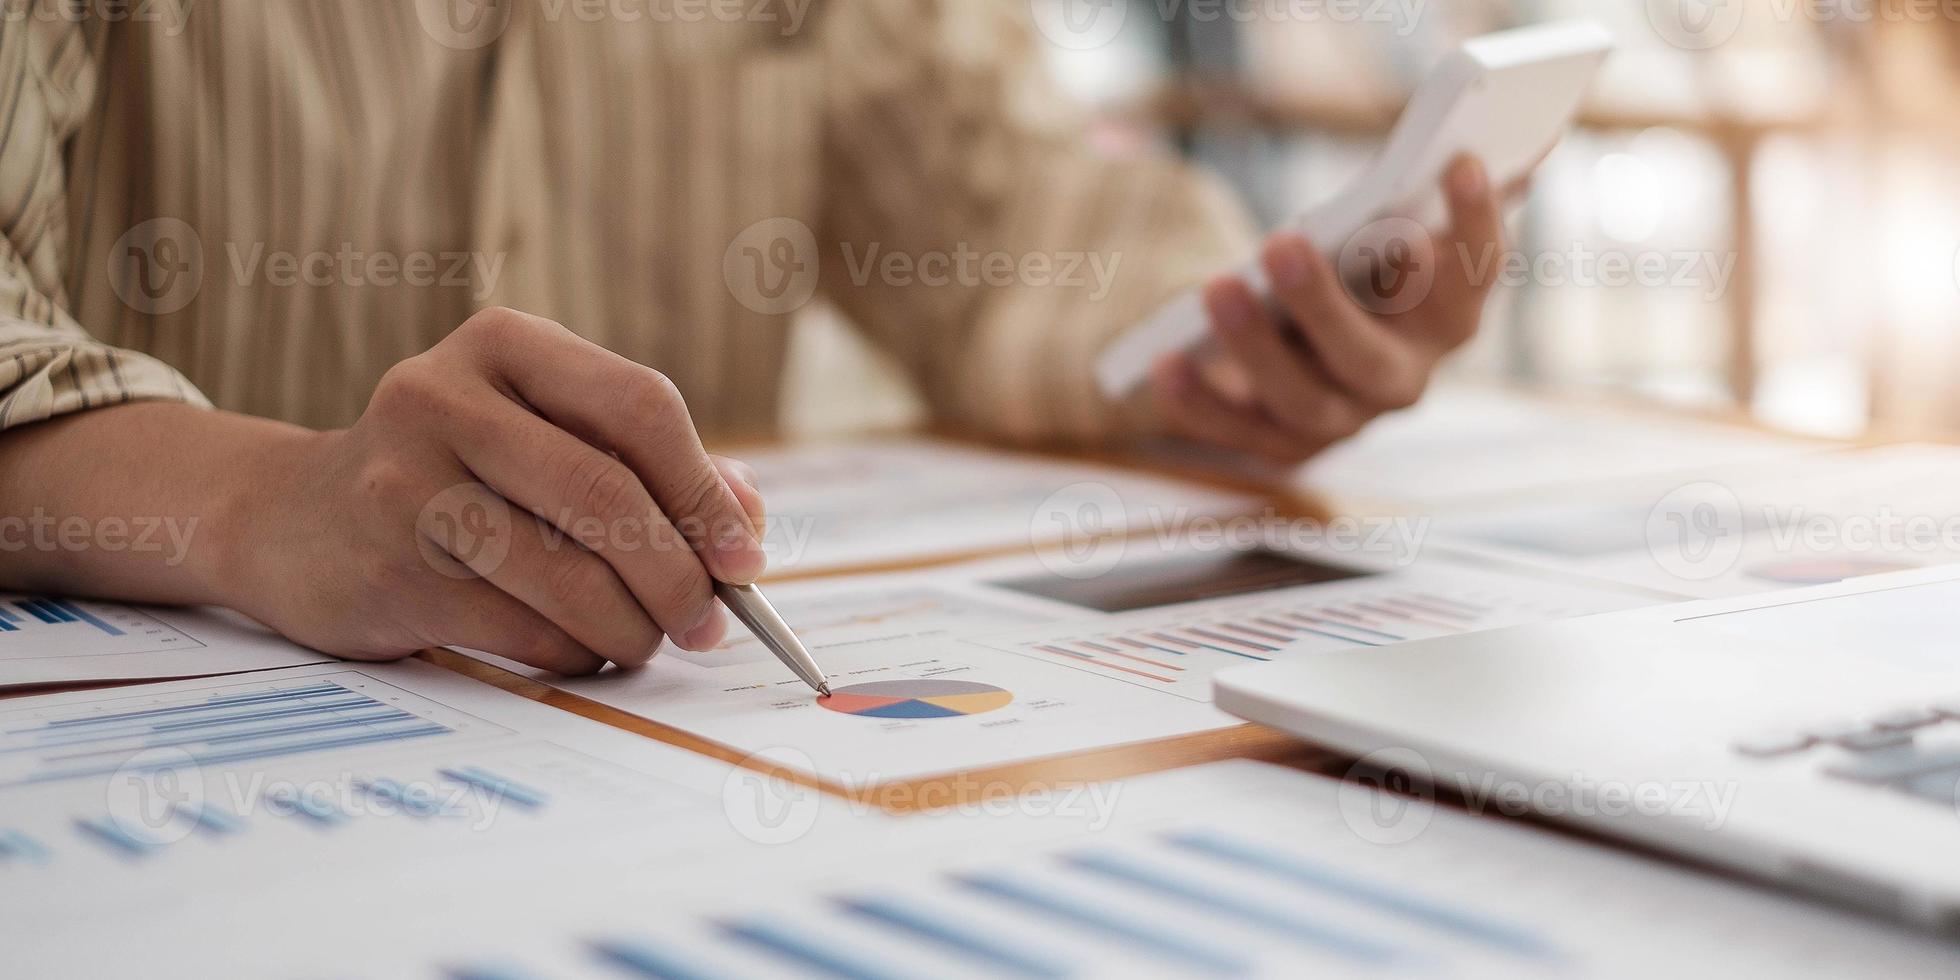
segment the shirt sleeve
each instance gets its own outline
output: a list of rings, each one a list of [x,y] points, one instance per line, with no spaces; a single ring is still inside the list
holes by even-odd
[[[823,292],[912,375],[940,424],[1024,442],[1085,441],[1140,433],[1153,427],[1143,399],[1111,405],[1096,391],[1092,368],[1100,349],[1166,299],[1249,253],[1255,232],[1244,210],[1216,179],[1166,155],[1114,157],[1090,149],[1085,122],[1049,77],[1027,4],[919,0],[863,0],[830,8],[825,57],[832,58],[825,136],[825,211],[818,237]]]
[[[63,149],[92,106],[97,74],[84,27],[73,18],[26,16],[0,29],[0,169],[0,431],[73,412],[139,400],[160,399],[208,406],[202,395],[174,369],[144,354],[117,348],[94,339],[67,311],[63,264],[68,254],[68,193]]]

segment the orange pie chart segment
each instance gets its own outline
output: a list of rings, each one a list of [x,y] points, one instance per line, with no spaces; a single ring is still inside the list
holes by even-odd
[[[932,696],[917,699],[926,703],[946,708],[960,714],[978,714],[1001,708],[1012,702],[1014,696],[1005,690],[995,690],[988,692]]]
[[[829,710],[861,717],[892,719],[922,719],[959,717],[993,711],[1012,703],[1014,694],[1004,689],[979,682],[927,678],[870,682],[837,688],[830,697],[819,698],[817,703]]]

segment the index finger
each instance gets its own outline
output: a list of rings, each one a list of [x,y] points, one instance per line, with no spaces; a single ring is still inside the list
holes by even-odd
[[[489,367],[522,400],[551,421],[589,443],[617,454],[639,479],[716,579],[734,584],[752,583],[767,564],[742,504],[704,450],[680,391],[664,375],[580,338],[561,325],[541,317],[501,310],[480,314],[470,322],[486,334],[483,352]]]
[[[1481,163],[1472,157],[1460,157],[1451,167],[1444,182],[1450,213],[1449,234],[1439,243],[1438,274],[1431,300],[1447,308],[1458,308],[1468,303],[1480,307],[1495,278],[1494,272],[1502,263],[1497,251],[1502,248],[1503,232],[1499,203]],[[1452,344],[1465,338],[1438,338]],[[1473,330],[1476,317],[1465,318]]]

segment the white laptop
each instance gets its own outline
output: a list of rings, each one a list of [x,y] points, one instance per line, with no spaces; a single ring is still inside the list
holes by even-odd
[[[1483,810],[1554,817],[1941,930],[1960,931],[1960,566],[1862,578],[1811,589],[1642,609],[1226,671],[1216,679],[1216,704],[1235,714],[1355,753],[1371,765]]]

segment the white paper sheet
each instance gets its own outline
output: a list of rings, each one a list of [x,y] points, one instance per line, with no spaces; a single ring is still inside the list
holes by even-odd
[[[874,565],[910,559],[955,557],[1052,543],[1070,536],[1118,533],[1200,515],[1222,516],[1248,512],[1260,505],[1259,497],[1108,467],[918,439],[826,443],[738,455],[755,469],[769,511],[764,542],[772,575]]]
[[[227,975],[413,977],[725,977],[825,975],[854,977],[1267,976],[1638,977],[1680,974],[1746,977],[1951,977],[1960,967],[1960,947],[1513,823],[1485,819],[1290,770],[1239,761],[1093,787],[998,811],[895,820],[848,840],[801,841],[773,850],[672,856],[619,844],[608,867],[576,864],[553,873],[434,862],[388,883],[385,900],[348,905],[342,876],[331,870],[257,894],[234,893],[137,921],[99,920],[118,941],[68,946],[31,932],[9,954],[25,975],[209,976],[220,962]]]
[[[494,658],[485,658],[548,684],[848,787],[996,766],[1005,763],[1227,727],[1238,722],[1210,706],[1210,676],[1224,667],[1540,619],[1625,608],[1651,600],[1630,590],[1583,587],[1447,561],[1421,561],[1411,566],[1350,554],[1303,563],[1289,558],[1182,546],[1130,554],[1113,569],[1075,577],[1075,566],[1036,559],[1005,559],[916,573],[776,585],[769,594],[830,676],[834,697],[820,700],[752,639],[739,632],[712,654],[666,651],[645,669],[569,679]]]
[[[1732,466],[1633,483],[1571,499],[1538,498],[1516,505],[1451,515],[1435,522],[1434,546],[1526,565],[1561,574],[1617,582],[1685,597],[1718,597],[1821,584],[1867,575],[1953,563],[1960,553],[1960,449],[1907,445],[1865,450],[1849,450]]]
[[[293,644],[235,614],[220,610],[170,609],[103,602],[0,594],[0,687],[215,675],[331,661],[328,657]]]
[[[27,697],[0,702],[0,881],[0,917],[12,937],[49,929],[85,930],[152,915],[162,908],[212,893],[252,895],[275,884],[334,870],[363,886],[337,896],[348,904],[388,900],[389,883],[414,874],[418,862],[448,856],[516,869],[528,861],[554,867],[568,846],[603,848],[619,838],[682,850],[740,842],[748,825],[730,817],[723,794],[754,790],[725,764],[624,732],[419,661],[385,665],[327,664],[226,677]]]
[[[1339,508],[1382,508],[1429,513],[1530,491],[1563,488],[1604,488],[1628,478],[1689,471],[1722,464],[1783,458],[1832,447],[1828,444],[1685,419],[1670,419],[1477,388],[1443,387],[1430,392],[1416,408],[1375,421],[1357,437],[1330,448],[1305,467],[1296,478],[1303,487],[1332,499]]]

